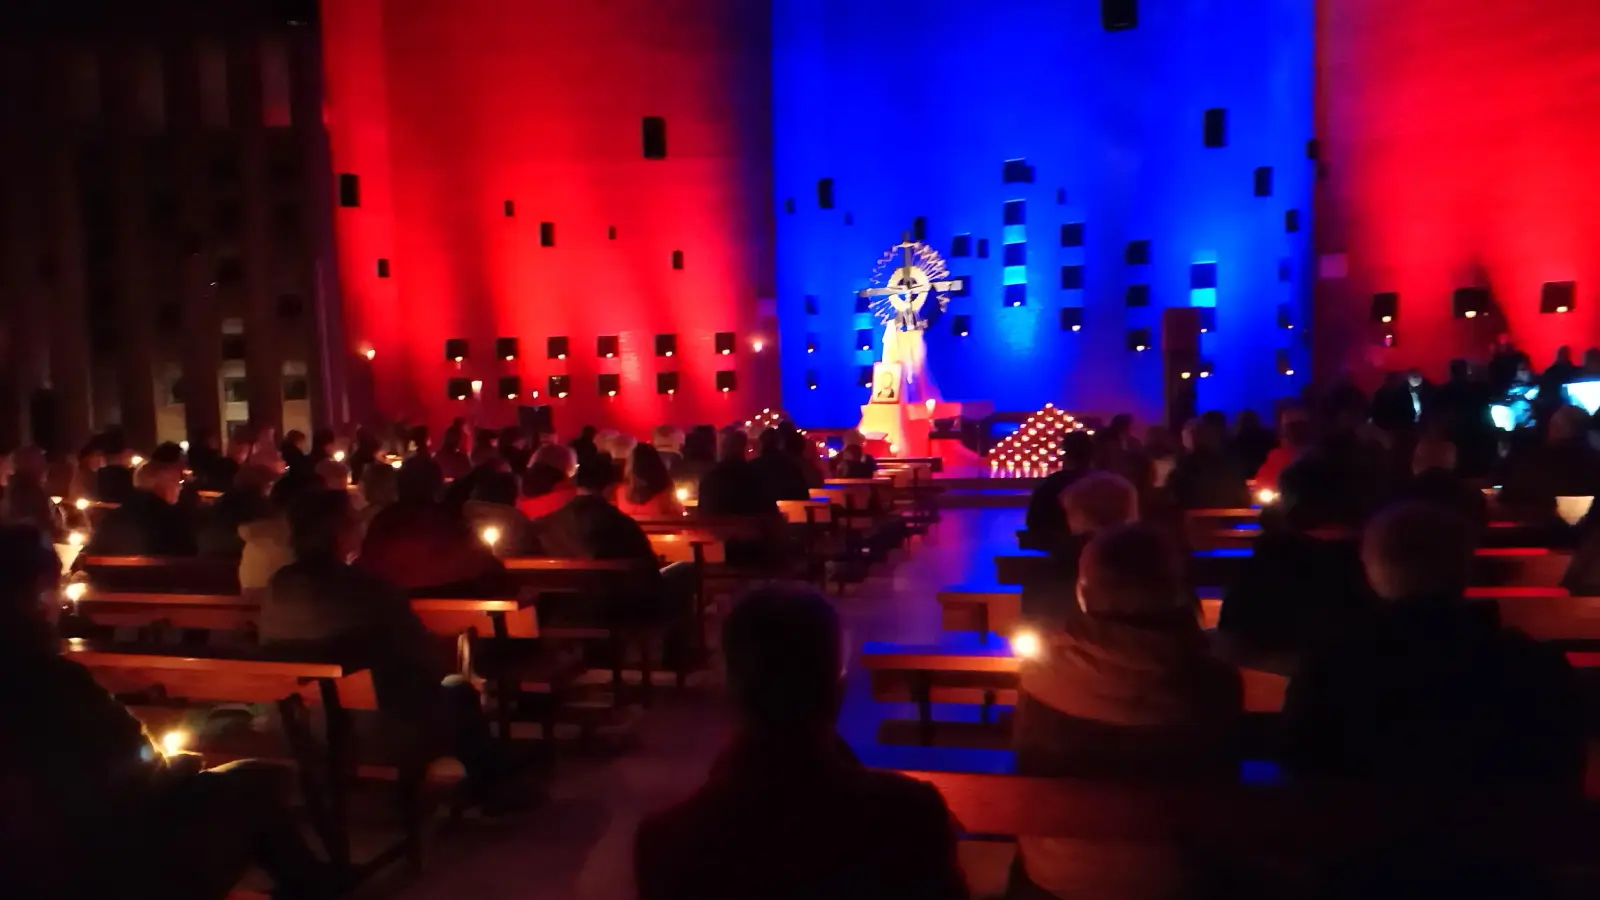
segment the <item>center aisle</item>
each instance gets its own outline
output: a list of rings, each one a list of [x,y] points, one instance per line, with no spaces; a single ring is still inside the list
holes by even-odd
[[[629,900],[633,897],[631,859],[634,830],[642,816],[672,804],[700,786],[731,730],[718,673],[681,692],[668,687],[656,691],[657,704],[641,719],[632,745],[617,754],[579,758],[570,751],[560,761],[550,803],[539,811],[501,821],[468,821],[440,841],[422,876],[390,896],[404,900]],[[930,748],[878,748],[876,729],[884,714],[906,715],[906,705],[872,703],[867,675],[854,661],[864,641],[931,642],[940,638],[940,615],[934,594],[948,584],[993,581],[993,555],[1015,546],[1015,531],[1022,526],[1021,509],[948,509],[927,539],[916,539],[889,565],[879,567],[865,584],[852,586],[844,598],[832,597],[844,623],[851,661],[840,731],[869,766],[985,769],[993,766],[995,752]]]

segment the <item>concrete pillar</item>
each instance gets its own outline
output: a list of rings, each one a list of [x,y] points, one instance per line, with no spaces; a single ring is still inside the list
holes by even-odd
[[[230,43],[229,66],[231,126],[240,144],[241,195],[243,218],[240,246],[244,275],[241,287],[246,349],[246,371],[251,423],[259,427],[271,427],[281,432],[283,420],[283,359],[272,275],[273,257],[270,234],[271,196],[268,188],[266,135],[263,114],[262,63],[259,39],[246,35]]]
[[[149,193],[145,175],[149,138],[161,125],[146,118],[140,91],[147,76],[142,67],[149,64],[136,49],[108,52],[109,76],[105,83],[106,94],[112,101],[110,112],[111,128],[112,207],[115,220],[115,262],[118,330],[117,341],[121,423],[130,447],[148,451],[156,440],[154,319],[157,313],[151,295],[147,225]]]

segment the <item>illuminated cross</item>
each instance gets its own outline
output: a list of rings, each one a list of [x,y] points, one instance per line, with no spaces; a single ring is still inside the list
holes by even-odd
[[[857,297],[870,298],[887,297],[896,314],[893,324],[905,330],[923,330],[928,323],[919,314],[931,291],[937,293],[962,290],[963,280],[958,278],[934,281],[913,259],[913,250],[916,244],[911,241],[909,233],[903,233],[902,242],[893,249],[902,250],[902,263],[889,278],[884,287],[861,290]]]

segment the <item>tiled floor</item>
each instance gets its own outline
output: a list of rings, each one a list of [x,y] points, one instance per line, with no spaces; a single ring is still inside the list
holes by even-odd
[[[468,822],[442,840],[423,877],[393,895],[406,900],[626,900],[633,896],[630,871],[632,836],[639,818],[680,798],[698,786],[730,730],[716,685],[678,693],[668,690],[640,725],[635,746],[606,760],[564,760],[549,806],[506,822]],[[943,521],[927,539],[914,541],[909,549],[836,602],[856,647],[869,640],[929,642],[939,638],[939,613],[933,597],[941,585],[992,581],[992,556],[1013,544],[1022,513],[1017,509],[946,510]],[[876,746],[877,722],[889,711],[870,701],[864,672],[853,666],[840,730],[870,766],[980,769],[994,766],[994,753]]]

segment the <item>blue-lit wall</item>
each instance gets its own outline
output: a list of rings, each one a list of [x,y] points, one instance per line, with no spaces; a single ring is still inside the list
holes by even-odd
[[[1146,327],[1159,345],[1162,307],[1215,303],[1215,326],[1202,340],[1215,374],[1200,385],[1200,408],[1268,408],[1275,399],[1297,392],[1309,369],[1310,200],[1315,163],[1307,157],[1312,125],[1312,5],[1310,0],[1141,0],[1136,29],[1106,32],[1097,0],[774,0],[773,37],[777,265],[785,405],[801,424],[816,427],[853,424],[867,395],[858,374],[879,352],[859,350],[855,332],[878,326],[856,310],[855,292],[868,284],[876,259],[922,216],[928,239],[973,286],[928,334],[930,366],[947,400],[993,400],[996,410],[1031,411],[1050,401],[1085,414],[1131,411],[1148,422],[1163,411],[1160,352],[1127,350],[1127,331]],[[1202,140],[1205,110],[1227,109],[1227,146],[1208,149]],[[1216,291],[1191,291],[1193,263],[1216,261]],[[1003,163],[1016,158],[1033,167],[1033,183],[1004,183]],[[1129,265],[1124,254],[1131,241],[1149,241],[1149,264]],[[1025,200],[1025,225],[1005,228],[1003,206]],[[1062,330],[1059,309],[1082,306],[1082,331]],[[1007,242],[1026,242],[1024,267],[1005,267]],[[1062,247],[1062,225],[1082,223],[1083,247]],[[1127,287],[1149,284],[1149,306],[1128,308]],[[1024,306],[1007,306],[1006,282],[1026,280]],[[1083,288],[1063,289],[1062,266],[1082,265]],[[1272,167],[1271,197],[1256,196],[1257,168]],[[970,234],[974,256],[951,258],[952,238]],[[833,179],[834,207],[819,209],[820,179]],[[967,338],[952,333],[954,315],[972,317]],[[1294,375],[1279,374],[1278,351],[1288,349]],[[1278,324],[1281,304],[1288,304],[1293,331]],[[1298,232],[1285,226],[1289,210],[1298,210]]]

